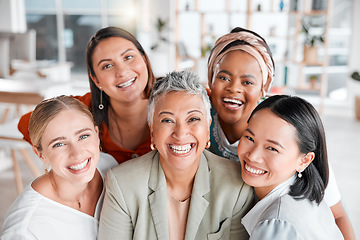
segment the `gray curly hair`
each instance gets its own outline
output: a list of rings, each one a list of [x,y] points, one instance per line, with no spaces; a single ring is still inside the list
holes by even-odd
[[[163,78],[157,80],[150,94],[148,105],[148,124],[152,125],[154,114],[156,104],[160,97],[165,95],[171,92],[183,92],[187,94],[196,95],[200,95],[202,98],[205,106],[207,119],[209,123],[211,119],[211,114],[210,112],[211,108],[211,104],[205,88],[201,85],[199,81],[199,77],[194,73],[190,71],[174,71],[169,73]]]

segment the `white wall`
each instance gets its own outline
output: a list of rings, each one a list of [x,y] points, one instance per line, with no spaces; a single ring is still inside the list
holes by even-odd
[[[174,1],[162,0],[139,0],[138,5],[139,16],[141,16],[138,22],[137,30],[137,38],[144,48],[146,52],[149,56],[153,69],[155,76],[162,76],[171,71],[175,69],[175,50],[172,37],[173,37],[172,31],[175,29],[174,24],[175,23],[174,19],[175,13],[171,13],[176,8],[171,4],[174,4]],[[151,51],[151,47],[156,41],[157,35],[157,31],[155,27],[157,19],[160,17],[161,19],[165,19],[169,21],[168,25],[169,29],[166,33],[166,37],[170,40],[170,44],[164,44],[155,51]]]
[[[350,52],[348,66],[349,71],[348,76],[349,74],[348,85],[348,94],[350,101],[354,102],[354,95],[360,95],[360,82],[355,82],[351,79],[350,75],[355,71],[356,71],[360,72],[360,59],[359,55],[360,51],[360,13],[359,15],[360,9],[360,1],[358,0],[353,0],[352,15],[352,31],[350,48]]]
[[[25,32],[27,29],[26,24],[26,20],[25,9],[24,0],[0,0],[0,31],[7,32]]]
[[[359,56],[360,50],[360,2],[359,0],[353,0],[353,6],[352,11],[353,9],[352,16],[352,32],[350,52],[349,63],[349,68],[350,72],[356,71],[360,71],[360,58]]]

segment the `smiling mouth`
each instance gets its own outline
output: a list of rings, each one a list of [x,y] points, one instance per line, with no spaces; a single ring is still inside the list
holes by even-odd
[[[224,99],[223,97],[223,101],[227,106],[235,108],[233,107],[239,107],[243,105],[244,104],[241,100],[230,98],[225,97]]]
[[[260,175],[262,175],[266,173],[266,171],[258,169],[256,169],[249,167],[245,162],[245,164],[244,168],[249,172],[253,174]]]
[[[189,153],[194,146],[194,144],[186,144],[184,145],[169,145],[170,148],[174,153],[179,154],[185,154]]]
[[[119,88],[124,88],[129,86],[133,84],[135,82],[136,78],[135,76],[134,78],[130,79],[130,80],[118,85],[115,86]]]
[[[81,170],[86,167],[90,160],[90,158],[86,160],[81,163],[74,165],[69,166],[68,168],[72,170],[77,170],[75,171],[80,170]]]

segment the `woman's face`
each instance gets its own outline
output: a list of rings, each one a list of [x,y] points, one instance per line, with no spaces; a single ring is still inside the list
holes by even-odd
[[[215,70],[214,74],[215,78],[211,87],[211,101],[220,119],[227,124],[232,125],[246,122],[248,119],[251,113],[257,105],[262,95],[262,73],[259,64],[253,56],[240,50],[236,50],[228,53],[220,60],[219,65]]]
[[[87,183],[93,178],[99,158],[100,151],[99,146],[98,130],[89,118],[89,117],[77,110],[64,110],[49,122],[43,134],[41,142],[42,146],[42,151],[37,153],[44,163],[50,164],[53,174],[63,181],[76,184]]]
[[[159,99],[155,106],[152,127],[150,125],[152,140],[160,154],[160,161],[164,170],[169,169],[179,171],[197,170],[201,154],[205,148],[206,144],[209,139],[209,130],[210,124],[207,118],[206,111],[203,101],[200,95],[194,95],[178,92],[170,92]]]
[[[116,100],[124,103],[128,103],[143,97],[143,93],[148,81],[148,73],[146,64],[144,58],[132,42],[120,37],[111,37],[101,41],[94,50],[92,57],[92,63],[95,74],[92,78],[95,84],[105,92],[110,97],[112,101]]]
[[[301,153],[297,143],[297,136],[295,127],[285,121],[277,116],[268,109],[262,109],[255,113],[249,122],[248,127],[243,134],[238,145],[238,153],[242,171],[243,180],[248,184],[255,187],[255,191],[258,196],[262,198],[278,185],[284,182],[294,175],[295,171],[302,169],[301,164],[304,160],[304,154]]]

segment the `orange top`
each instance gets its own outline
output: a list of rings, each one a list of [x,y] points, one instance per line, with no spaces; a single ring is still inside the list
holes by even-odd
[[[150,135],[146,141],[141,144],[134,150],[122,148],[115,144],[111,139],[108,128],[104,121],[102,124],[101,143],[102,151],[111,155],[116,159],[119,164],[133,158],[135,158],[145,154],[146,153],[151,151],[150,147],[151,141]],[[31,111],[21,117],[19,121],[18,126],[19,131],[23,134],[25,140],[31,144],[28,128],[31,114]],[[90,92],[82,96],[73,96],[77,99],[82,102],[90,108],[91,102],[91,94]]]

